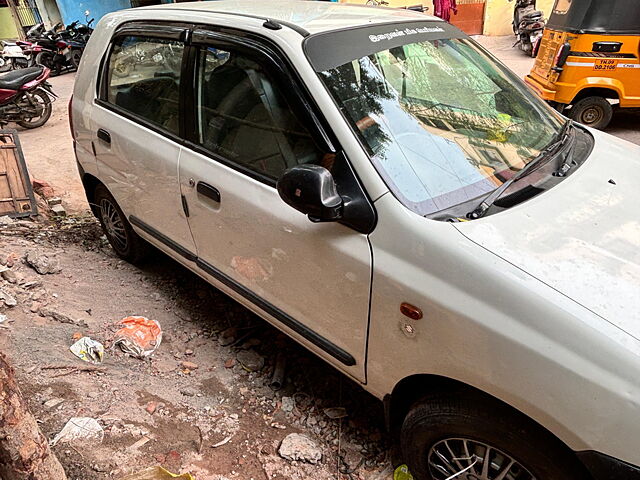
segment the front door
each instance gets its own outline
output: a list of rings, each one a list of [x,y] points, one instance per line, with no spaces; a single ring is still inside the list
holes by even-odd
[[[329,167],[334,158],[317,146],[311,134],[295,116],[285,98],[284,91],[291,88],[272,73],[271,63],[250,49],[235,47],[229,42],[222,43],[210,40],[197,47],[195,66],[195,109],[193,146],[183,149],[180,159],[180,185],[189,207],[189,224],[196,244],[199,267],[212,278],[250,303],[277,326],[356,379],[365,381],[365,360],[371,268],[371,254],[367,236],[337,223],[313,223],[283,202],[276,191],[275,182],[285,169],[300,163],[319,163]]]
[[[95,129],[93,142],[101,178],[133,225],[155,238],[179,251],[194,251],[195,247],[182,205],[178,180],[181,67],[184,48],[179,29],[164,29],[170,32],[145,34],[144,26],[131,26],[115,36],[111,50],[103,68],[105,78],[102,79],[100,97],[92,116]]]

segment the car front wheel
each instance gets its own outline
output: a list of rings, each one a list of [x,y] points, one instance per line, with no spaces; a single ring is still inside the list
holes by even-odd
[[[401,430],[402,455],[416,480],[442,480],[453,478],[460,480],[585,480],[584,470],[571,451],[556,438],[518,412],[482,394],[455,393],[441,393],[431,395],[416,403],[405,418]]]

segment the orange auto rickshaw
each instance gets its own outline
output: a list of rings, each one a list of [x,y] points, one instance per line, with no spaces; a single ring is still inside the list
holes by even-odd
[[[615,107],[620,108],[640,107],[640,0],[556,0],[553,11],[543,35],[534,67],[525,80],[540,96],[569,117],[588,126],[603,129],[610,123]]]

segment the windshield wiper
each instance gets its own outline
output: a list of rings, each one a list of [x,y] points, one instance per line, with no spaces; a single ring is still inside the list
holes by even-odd
[[[500,186],[487,195],[474,210],[467,214],[467,218],[472,219],[478,219],[485,215],[489,209],[502,195],[511,185],[528,174],[551,154],[555,153],[567,142],[572,126],[572,120],[568,120],[554,140],[533,159],[529,162],[518,172]]]

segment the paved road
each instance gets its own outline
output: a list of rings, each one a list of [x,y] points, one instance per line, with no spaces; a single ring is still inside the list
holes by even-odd
[[[523,78],[531,69],[535,60],[527,56],[517,48],[512,48],[515,38],[510,36],[492,37],[479,36],[474,38],[489,50],[519,76]],[[614,117],[606,132],[640,145],[640,110],[619,109],[614,115]]]

